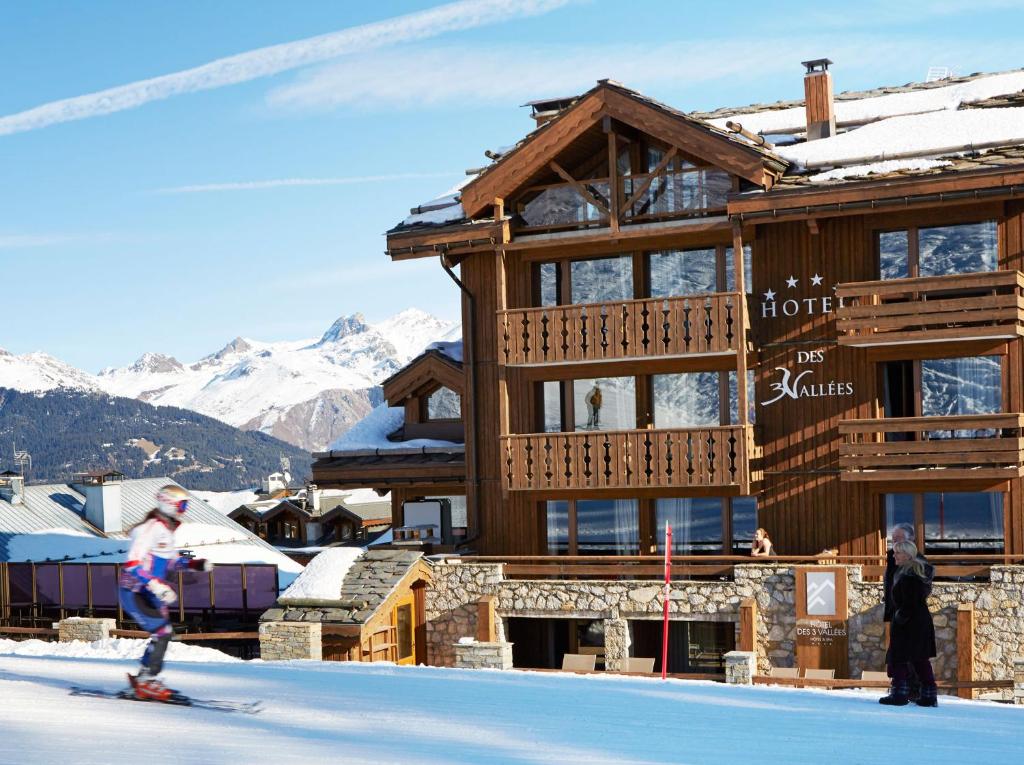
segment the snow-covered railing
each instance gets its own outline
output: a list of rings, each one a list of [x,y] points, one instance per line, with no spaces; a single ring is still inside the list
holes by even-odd
[[[501,449],[503,474],[506,490],[535,490],[668,487],[740,487],[740,494],[748,493],[751,476],[749,459],[753,453],[751,427],[735,425],[685,429],[648,429],[609,431],[584,431],[503,436]]]
[[[558,363],[575,363],[623,359],[733,353],[743,347],[744,325],[743,297],[737,291],[698,295],[506,310],[498,312],[499,359],[507,365],[524,365]]]
[[[1003,338],[1011,339],[1024,334],[1024,275],[1017,271],[996,271],[840,284],[835,291],[841,302],[836,311],[840,346],[873,346],[901,343]]]

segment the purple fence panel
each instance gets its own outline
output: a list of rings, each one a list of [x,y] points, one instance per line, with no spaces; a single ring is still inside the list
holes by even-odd
[[[63,570],[63,607],[67,609],[80,610],[88,608],[88,581],[85,567],[78,565],[64,565]]]
[[[270,565],[254,565],[246,565],[246,582],[247,608],[252,611],[261,612],[274,606],[278,597],[278,570],[276,566]]]
[[[118,606],[118,577],[116,564],[90,564],[91,569],[93,604],[94,609],[116,610]]]
[[[211,607],[210,573],[198,572],[185,572],[182,576],[182,591],[181,595],[186,613],[201,613]]]
[[[8,568],[8,575],[11,606],[29,606],[33,604],[33,589],[32,585],[33,573],[33,564],[23,563],[9,563]]]
[[[215,565],[214,572],[214,587],[216,610],[221,611],[242,610],[244,605],[242,589],[242,566],[237,564]]]
[[[43,607],[60,607],[61,598],[60,593],[60,577],[59,564],[36,564],[36,590],[38,603]]]

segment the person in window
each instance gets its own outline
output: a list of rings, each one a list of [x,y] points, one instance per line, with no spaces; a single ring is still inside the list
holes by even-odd
[[[589,391],[584,399],[588,409],[588,417],[587,428],[595,428],[599,427],[600,410],[602,405],[603,395],[599,386],[596,382],[590,391]]]
[[[897,568],[892,585],[891,600],[893,608],[889,645],[886,658],[888,675],[892,678],[892,687],[889,694],[878,701],[885,705],[904,706],[910,702],[909,679],[912,670],[921,682],[920,696],[915,702],[920,707],[937,707],[937,689],[930,659],[937,655],[934,625],[927,603],[929,586],[925,564],[919,559],[917,547],[909,540],[894,543],[892,551]]]
[[[758,528],[755,532],[754,539],[751,546],[751,555],[754,557],[769,557],[775,554],[773,545],[770,539],[767,531],[763,528]]]

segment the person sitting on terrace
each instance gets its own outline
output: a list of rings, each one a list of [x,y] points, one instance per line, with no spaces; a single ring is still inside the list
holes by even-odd
[[[755,533],[754,539],[751,546],[751,555],[754,557],[767,557],[775,555],[774,548],[767,531],[763,528],[758,528]]]

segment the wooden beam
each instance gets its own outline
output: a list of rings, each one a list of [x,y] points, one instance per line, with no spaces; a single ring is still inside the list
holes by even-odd
[[[608,207],[582,183],[574,178],[563,168],[556,161],[552,161],[548,163],[551,169],[568,183],[573,186],[582,197],[598,208],[610,217],[611,213]]]
[[[645,194],[655,179],[661,176],[678,153],[677,147],[672,147],[665,155],[662,160],[634,192],[624,205],[623,210],[631,209],[634,204]]]
[[[744,259],[744,252],[742,228],[738,223],[734,223],[732,232],[733,236],[733,249],[735,290],[740,295],[737,305],[739,314],[740,351],[745,350],[749,318],[747,310]],[[750,393],[747,388],[747,362],[745,353],[741,352],[737,354],[737,376],[738,424],[747,426],[749,415],[749,398]]]
[[[740,618],[739,625],[740,630],[738,651],[756,652],[756,627],[758,616],[757,604],[755,598],[746,598],[741,601],[739,614]]]
[[[476,639],[480,642],[496,642],[497,638],[495,610],[496,597],[492,595],[485,595],[478,601],[477,616],[477,624]]]
[[[974,603],[963,603],[958,606],[957,617],[957,683],[963,683],[974,682]],[[958,697],[969,699],[973,698],[973,691],[971,687],[959,686],[957,692]]]
[[[610,212],[609,210],[610,226],[612,234],[618,233],[623,210],[620,206],[620,182],[618,173],[617,150],[617,139],[616,134],[611,128],[611,120],[606,117],[605,128],[608,138],[609,191]]]

